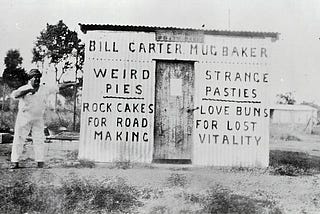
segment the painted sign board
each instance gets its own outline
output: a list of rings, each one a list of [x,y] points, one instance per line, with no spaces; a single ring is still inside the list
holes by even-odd
[[[203,31],[198,31],[178,30],[171,30],[165,29],[167,30],[158,30],[154,33],[156,33],[156,41],[175,42],[184,42],[203,43],[204,41],[204,35]]]
[[[157,72],[163,68],[178,68],[180,72],[186,72],[184,64],[190,64],[194,73],[192,91],[188,92],[193,106],[182,106],[178,112],[189,112],[181,117],[192,117],[192,126],[182,130],[192,137],[192,143],[189,157],[194,165],[241,166],[268,166],[269,150],[269,128],[268,89],[270,81],[270,60],[272,56],[272,38],[259,38],[201,34],[198,42],[182,41],[181,34],[173,39],[162,39],[166,33],[165,29],[155,32],[147,32],[99,30],[88,31],[85,36],[86,40],[83,93],[79,157],[103,162],[128,160],[134,162],[152,162],[157,152],[154,148],[160,148],[155,139],[159,139],[159,135],[164,133],[158,125],[157,116],[166,117],[162,114],[157,114],[157,105],[167,98],[156,99],[164,93],[155,93],[159,76]],[[171,77],[164,75],[162,81],[170,82],[167,89],[170,99],[180,99],[185,92],[185,81],[176,77]],[[173,33],[169,31],[166,38],[172,37]],[[180,145],[178,142],[172,144],[173,148]]]

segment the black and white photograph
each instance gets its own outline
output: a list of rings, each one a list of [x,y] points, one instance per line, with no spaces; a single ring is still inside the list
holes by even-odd
[[[320,2],[316,0],[167,0],[0,0],[0,214],[100,214],[104,213],[149,214],[313,214],[320,213],[320,94],[318,89],[320,80]]]

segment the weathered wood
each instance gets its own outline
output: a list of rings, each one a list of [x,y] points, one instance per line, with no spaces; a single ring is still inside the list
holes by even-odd
[[[154,159],[191,159],[192,149],[192,135],[193,113],[194,112],[189,110],[193,108],[194,74],[194,66],[192,62],[159,61],[158,60],[156,68],[156,97],[155,126],[155,142]]]

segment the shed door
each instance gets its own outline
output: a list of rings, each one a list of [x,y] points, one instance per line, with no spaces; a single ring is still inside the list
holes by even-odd
[[[192,144],[193,108],[194,104],[193,102],[194,80],[194,62],[168,61],[157,61],[156,66],[156,90],[155,133],[154,160],[176,159],[191,160]]]

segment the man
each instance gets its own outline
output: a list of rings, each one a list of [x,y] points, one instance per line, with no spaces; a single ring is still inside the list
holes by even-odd
[[[37,69],[31,69],[28,75],[28,83],[25,85],[12,92],[12,97],[19,100],[18,112],[16,120],[14,137],[11,156],[11,160],[12,164],[11,169],[15,169],[19,168],[19,159],[22,154],[24,145],[27,137],[31,130],[32,135],[35,158],[39,168],[43,168],[44,164],[44,143],[45,139],[44,130],[44,115],[46,104],[46,98],[52,93],[58,92],[59,89],[65,88],[75,84],[65,84],[57,86],[50,87],[43,83],[41,85],[41,81],[42,73]]]

